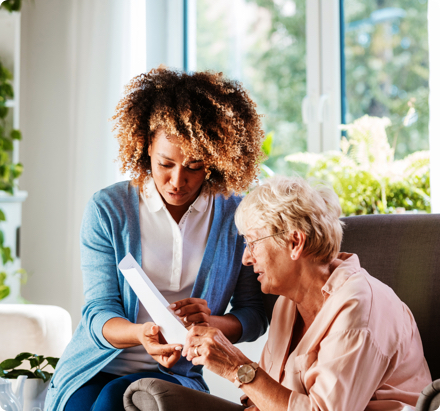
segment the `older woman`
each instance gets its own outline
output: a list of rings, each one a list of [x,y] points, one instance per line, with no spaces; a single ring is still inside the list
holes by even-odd
[[[46,410],[85,411],[123,411],[122,394],[130,383],[144,377],[154,377],[206,392],[207,388],[201,374],[201,366],[194,366],[181,355],[181,345],[167,344],[117,267],[129,251],[186,324],[207,324],[217,327],[232,342],[255,340],[266,330],[267,324],[262,303],[260,287],[250,268],[240,264],[245,244],[234,226],[233,215],[241,199],[231,193],[244,191],[256,177],[263,133],[255,105],[239,83],[228,80],[220,74],[208,72],[188,74],[160,68],[134,78],[128,85],[114,117],[123,172],[130,172],[132,179],[106,188],[96,193],[86,207],[81,232],[81,257],[85,296],[82,319],[53,376],[45,405]],[[225,315],[230,300],[232,309]]]
[[[239,231],[245,235],[247,247],[243,256],[243,264],[252,265],[264,292],[280,295],[274,308],[268,339],[259,364],[254,363],[229,342],[218,329],[197,326],[190,330],[183,354],[196,365],[201,364],[239,386],[245,393],[245,404],[255,406],[262,411],[271,410],[400,410],[406,405],[415,406],[420,391],[431,381],[418,330],[411,312],[390,288],[368,274],[360,265],[356,254],[339,253],[342,236],[338,198],[332,190],[323,186],[313,188],[302,178],[276,178],[255,189],[243,200],[237,210],[235,218]]]

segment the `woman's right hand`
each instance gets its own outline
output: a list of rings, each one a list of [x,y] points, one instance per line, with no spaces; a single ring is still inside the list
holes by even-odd
[[[172,368],[181,357],[182,345],[178,344],[168,344],[162,335],[159,330],[159,326],[151,322],[147,322],[140,327],[138,336],[139,340],[149,354],[158,362],[166,368]]]

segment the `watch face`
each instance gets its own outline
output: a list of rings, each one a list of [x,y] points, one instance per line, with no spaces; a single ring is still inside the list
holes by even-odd
[[[245,364],[238,369],[237,375],[237,379],[242,383],[248,383],[252,381],[254,379],[255,375],[255,369],[249,364]]]

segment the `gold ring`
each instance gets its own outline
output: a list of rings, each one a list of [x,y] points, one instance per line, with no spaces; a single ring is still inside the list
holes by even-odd
[[[198,348],[196,345],[194,348],[194,354],[197,358],[199,356],[198,349]]]

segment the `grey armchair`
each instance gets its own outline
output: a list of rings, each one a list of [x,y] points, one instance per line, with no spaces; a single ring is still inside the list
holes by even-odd
[[[418,325],[423,343],[425,354],[433,380],[440,379],[440,356],[438,351],[440,341],[440,214],[422,215],[382,215],[349,217],[341,219],[346,223],[341,250],[358,254],[363,267],[372,275],[389,285],[409,307],[413,313]],[[126,411],[150,411],[193,410],[228,411],[243,410],[243,407],[220,398],[163,381],[148,379],[133,383],[124,395],[124,403]],[[437,380],[423,390],[417,404],[416,411],[434,411],[440,404],[440,380]],[[276,296],[266,295],[264,299],[267,316],[270,321]]]

